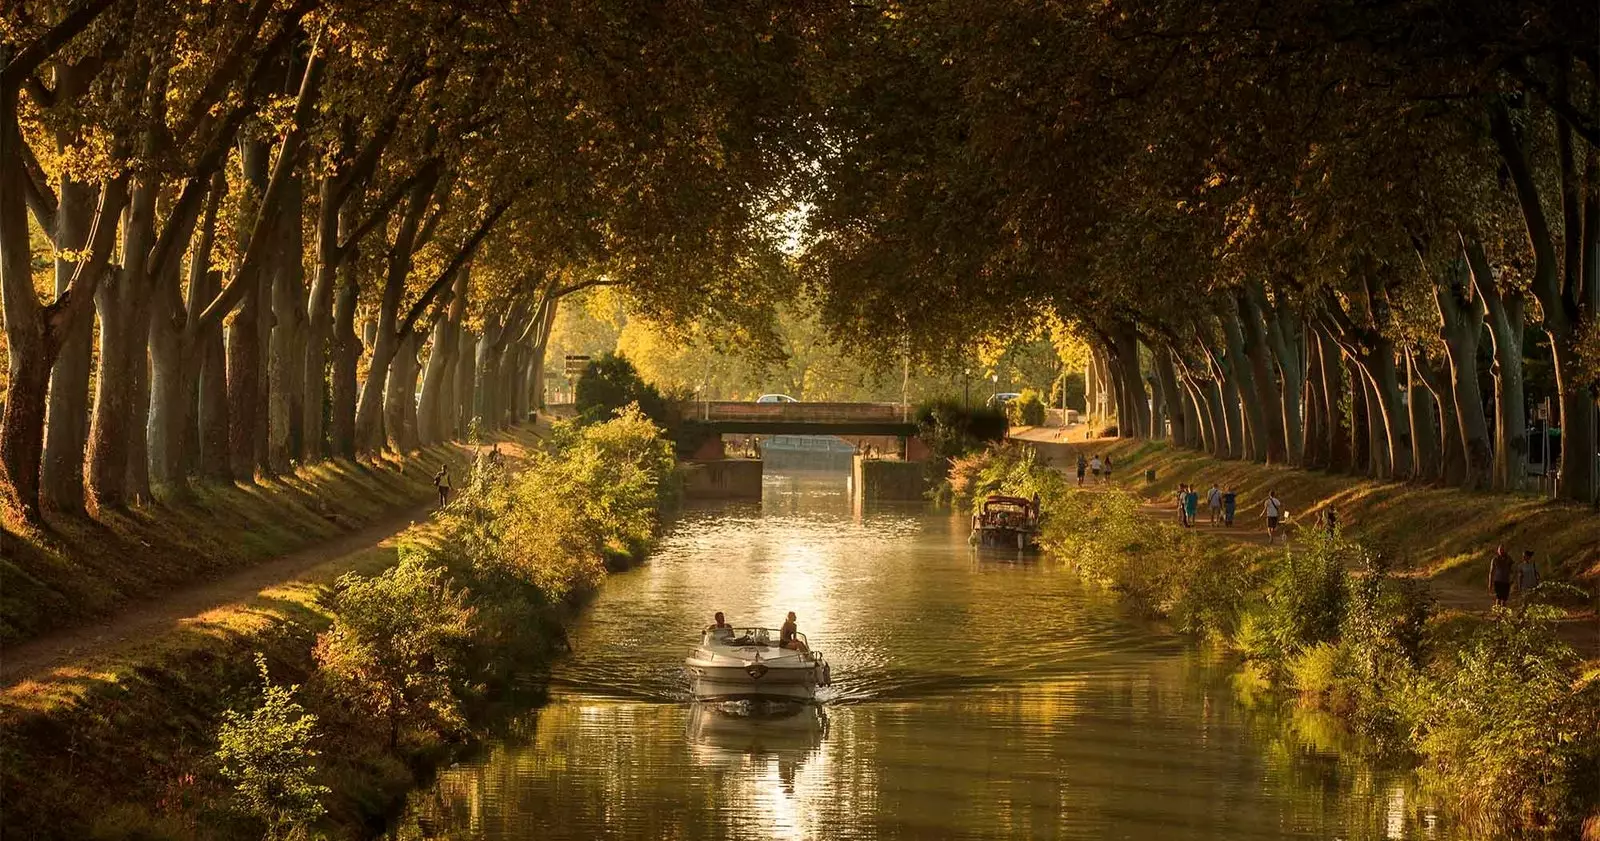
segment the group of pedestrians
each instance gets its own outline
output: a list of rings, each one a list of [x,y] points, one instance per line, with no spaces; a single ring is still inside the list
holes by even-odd
[[[1098,453],[1087,459],[1081,452],[1077,457],[1076,468],[1077,485],[1081,487],[1085,484],[1086,472],[1091,475],[1095,483],[1109,483],[1112,477],[1113,461],[1109,454],[1103,457]]]
[[[1237,507],[1237,491],[1231,486],[1224,490],[1214,482],[1205,493],[1210,525],[1234,526]],[[1184,483],[1179,485],[1175,501],[1180,525],[1186,528],[1194,527],[1199,521],[1199,506],[1200,494],[1195,486]],[[1269,490],[1262,504],[1260,517],[1266,521],[1269,545],[1275,543],[1281,525],[1287,513],[1282,500],[1276,496],[1275,491]]]
[[[1232,487],[1224,490],[1214,482],[1205,494],[1210,525],[1234,526],[1237,503],[1237,494]],[[1180,525],[1187,528],[1196,525],[1199,521],[1200,494],[1195,485],[1181,484],[1177,492],[1176,500]]]
[[[1493,594],[1496,606],[1506,606],[1514,590],[1519,596],[1524,596],[1539,585],[1540,577],[1533,549],[1524,549],[1521,562],[1514,562],[1503,543],[1497,548],[1490,561],[1489,588]]]

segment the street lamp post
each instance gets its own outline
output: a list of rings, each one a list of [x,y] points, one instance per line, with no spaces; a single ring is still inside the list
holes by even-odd
[[[967,368],[963,370],[965,391],[964,407],[969,409],[971,408],[970,391],[971,368]]]

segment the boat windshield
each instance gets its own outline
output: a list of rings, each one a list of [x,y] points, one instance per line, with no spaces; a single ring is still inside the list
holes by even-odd
[[[752,628],[717,629],[713,628],[706,631],[707,637],[722,644],[734,647],[775,647],[781,636],[781,631],[777,629]],[[794,637],[801,642],[806,643],[806,635],[797,632]]]

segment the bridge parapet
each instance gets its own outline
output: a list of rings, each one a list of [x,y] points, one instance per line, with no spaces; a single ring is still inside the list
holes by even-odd
[[[762,403],[731,401],[712,401],[694,404],[701,419],[711,421],[763,421],[783,423],[817,423],[824,424],[873,423],[902,424],[910,422],[910,409],[893,403],[804,402],[786,403]]]

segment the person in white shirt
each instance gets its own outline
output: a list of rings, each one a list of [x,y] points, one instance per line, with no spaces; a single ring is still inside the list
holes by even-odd
[[[1268,528],[1268,544],[1271,545],[1274,541],[1284,509],[1282,501],[1278,499],[1273,491],[1269,490],[1268,496],[1263,506],[1262,517],[1266,519]]]
[[[1216,483],[1213,483],[1208,492],[1207,500],[1211,524],[1216,525],[1221,517],[1222,509],[1222,492]]]
[[[1103,469],[1103,463],[1100,456],[1097,453],[1089,462],[1090,471],[1095,480],[1098,481]]]

